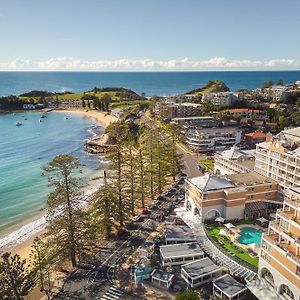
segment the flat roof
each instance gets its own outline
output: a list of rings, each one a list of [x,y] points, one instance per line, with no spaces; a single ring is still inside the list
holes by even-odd
[[[169,282],[174,276],[173,274],[157,269],[155,269],[151,274],[151,276],[156,278],[157,279],[162,281]]]
[[[276,183],[275,181],[258,173],[254,171],[253,171],[246,173],[240,174],[235,174],[227,175],[227,179],[228,178],[238,186],[241,185],[251,185],[267,183]]]
[[[285,135],[289,135],[297,138],[300,138],[300,127],[295,127],[297,128],[286,129],[288,130],[283,130],[281,133]]]
[[[200,259],[184,265],[183,264],[182,268],[190,277],[195,278],[201,277],[203,275],[217,271],[222,269],[222,268],[216,265],[212,260],[207,257]]]
[[[193,233],[193,232],[188,226],[184,225],[166,225],[165,230],[165,236],[167,240],[180,240],[184,241],[186,240],[191,241],[195,241],[196,239]]]
[[[218,278],[213,281],[213,284],[228,296],[231,297],[232,297],[248,289],[247,288],[247,287],[233,278],[233,277],[228,274],[227,274]]]
[[[213,133],[217,132],[224,133],[235,131],[234,132],[242,131],[241,128],[237,127],[229,126],[225,126],[227,127],[218,127],[200,128],[195,128],[194,130],[201,134],[201,133],[206,134],[204,133],[209,133],[213,132]]]
[[[175,257],[181,257],[197,255],[204,255],[204,253],[196,241],[191,243],[177,244],[160,246],[160,250],[161,254],[164,259]]]
[[[186,117],[180,117],[172,118],[172,120],[199,120],[197,119],[202,120],[214,120],[214,117],[206,116],[190,116]]]

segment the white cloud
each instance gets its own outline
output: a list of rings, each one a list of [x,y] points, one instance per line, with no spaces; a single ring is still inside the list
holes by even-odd
[[[139,71],[172,70],[176,71],[185,70],[189,71],[214,70],[278,70],[282,69],[291,70],[300,69],[300,61],[295,59],[283,59],[261,60],[242,60],[230,59],[223,57],[216,57],[206,60],[190,60],[189,58],[166,60],[153,60],[149,59],[131,60],[127,59],[107,60],[83,60],[70,57],[59,57],[57,58],[51,58],[47,60],[37,61],[22,59],[18,59],[8,62],[0,62],[0,70],[5,71],[13,71],[17,70],[22,71],[30,70],[37,71],[41,70],[46,71],[52,71],[56,70],[60,71],[64,70],[69,71]]]

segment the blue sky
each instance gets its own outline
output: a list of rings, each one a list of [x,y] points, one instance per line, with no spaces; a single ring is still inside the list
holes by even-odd
[[[300,0],[253,0],[249,1],[237,0],[87,0],[2,0],[0,4],[0,37],[1,41],[0,62],[0,69],[89,69],[93,70],[154,69],[170,70],[185,69],[189,70],[220,69],[300,69],[300,43],[299,36],[300,20],[299,16]]]

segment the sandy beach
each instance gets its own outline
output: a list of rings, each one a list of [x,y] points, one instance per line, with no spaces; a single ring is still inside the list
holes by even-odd
[[[117,118],[106,113],[93,110],[68,109],[54,111],[58,112],[76,114],[85,117],[92,118],[96,123],[105,128],[111,123],[117,121]],[[35,237],[40,235],[45,231],[43,230],[38,232],[25,241],[23,241],[16,245],[4,250],[9,251],[14,254],[18,253],[22,258],[28,260],[31,249],[31,245]],[[99,180],[91,180],[88,186],[84,188],[85,192],[89,191],[88,193],[94,190],[98,184],[100,184]],[[0,253],[1,255],[1,250]]]
[[[68,108],[70,109],[60,110],[54,110],[58,112],[63,112],[75,114],[91,118],[95,120],[96,122],[97,123],[103,127],[107,127],[110,123],[115,122],[118,120],[117,118],[105,112],[104,112],[93,110],[74,109]]]

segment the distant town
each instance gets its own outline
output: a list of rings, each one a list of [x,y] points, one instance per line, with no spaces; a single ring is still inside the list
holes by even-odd
[[[245,89],[233,92],[221,81],[209,81],[205,86],[181,95],[145,97],[125,88],[96,88],[81,94],[34,91],[20,95],[0,98],[0,111],[8,112],[35,110],[40,111],[78,111],[86,113],[99,113],[99,119],[109,116],[114,118],[106,128],[104,134],[84,141],[85,151],[95,155],[104,155],[109,163],[104,173],[104,182],[92,199],[88,212],[93,221],[96,235],[73,249],[71,256],[64,255],[62,260],[45,260],[46,269],[54,279],[48,285],[45,275],[42,279],[43,290],[38,296],[50,299],[183,299],[226,299],[230,300],[249,299],[273,300],[278,299],[300,299],[300,81],[286,85],[280,80],[264,82],[261,87],[251,91]],[[28,290],[26,298],[36,289],[35,284]],[[50,221],[49,226],[64,226]],[[49,168],[58,162],[54,159]],[[54,200],[52,193],[48,201]],[[62,199],[60,204],[69,203]],[[59,272],[60,280],[55,277]],[[78,239],[84,238],[78,233]],[[60,242],[53,239],[53,244]]]

